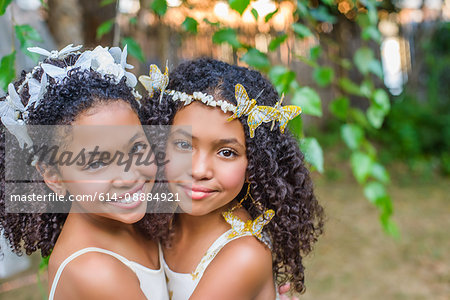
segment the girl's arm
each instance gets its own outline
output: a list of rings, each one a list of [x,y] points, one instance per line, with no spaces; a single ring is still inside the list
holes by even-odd
[[[226,300],[233,299],[239,300],[254,299],[275,299],[275,289],[273,281],[272,268],[272,256],[270,250],[255,238],[250,236],[237,239],[229,243],[223,248],[206,269],[204,274],[193,294],[190,298],[191,300],[202,299]]]
[[[100,253],[87,253],[70,262],[62,273],[57,285],[54,299],[58,300],[62,299],[67,300],[77,299],[90,300],[104,299],[113,300],[121,300],[125,299],[142,300],[147,299],[140,288],[140,283],[134,272],[124,264],[113,257]]]

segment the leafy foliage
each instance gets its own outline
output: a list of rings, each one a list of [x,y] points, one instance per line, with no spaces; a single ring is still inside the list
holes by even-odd
[[[0,62],[0,86],[6,93],[8,84],[15,78],[15,65],[14,67],[15,61],[16,53],[14,50],[12,53],[3,57]]]
[[[123,48],[126,44],[127,45],[127,49],[129,54],[138,59],[139,61],[144,62],[145,60],[142,50],[142,49],[136,40],[130,37],[126,37],[122,39],[122,44]]]
[[[110,32],[112,29],[116,20],[112,19],[104,22],[97,28],[96,35],[96,39],[98,40],[102,38],[102,36]]]
[[[34,53],[27,51],[27,48],[30,47],[34,46],[36,44],[33,42],[42,42],[41,36],[39,34],[34,28],[29,25],[18,25],[14,26],[16,36],[20,43],[20,48],[22,52],[23,52],[31,58],[36,62],[37,62],[39,58],[39,54]]]

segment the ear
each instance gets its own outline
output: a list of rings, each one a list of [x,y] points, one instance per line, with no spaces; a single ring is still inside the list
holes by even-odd
[[[55,167],[48,166],[47,164],[41,162],[37,162],[36,164],[36,168],[43,178],[47,186],[58,195],[65,195],[66,193],[66,188],[58,171]]]

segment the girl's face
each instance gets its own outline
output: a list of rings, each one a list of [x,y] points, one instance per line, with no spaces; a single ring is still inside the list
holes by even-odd
[[[84,151],[86,160],[83,164],[59,165],[56,177],[57,183],[48,185],[57,193],[67,193],[75,197],[86,197],[84,201],[72,201],[72,211],[92,213],[99,216],[129,224],[139,221],[145,214],[147,205],[146,201],[131,201],[145,198],[143,193],[150,193],[153,186],[157,167],[153,163],[149,165],[135,163],[140,154],[144,158],[150,155],[149,161],[153,160],[149,144],[138,117],[129,105],[123,101],[118,101],[111,103],[98,105],[79,116],[71,125],[73,125],[68,141],[64,145],[64,150],[69,151],[76,155]],[[120,153],[123,153],[122,164],[118,163]],[[89,201],[92,197],[96,197],[96,201]],[[131,158],[128,165],[124,163]],[[111,159],[116,154],[116,160]],[[93,152],[99,152],[95,156]],[[109,153],[109,159],[105,153]]]
[[[176,113],[168,142],[167,154],[170,162],[166,166],[166,174],[171,191],[178,194],[180,198],[180,205],[183,211],[195,216],[205,215],[223,207],[234,199],[239,193],[245,181],[247,164],[245,136],[242,124],[237,119],[228,123],[227,119],[231,114],[225,114],[220,109],[207,106],[203,104],[194,102]],[[191,132],[178,126],[191,127]]]

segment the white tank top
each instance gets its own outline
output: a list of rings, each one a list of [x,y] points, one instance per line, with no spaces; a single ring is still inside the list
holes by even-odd
[[[108,250],[94,247],[89,247],[80,250],[74,253],[64,260],[58,269],[53,282],[52,285],[49,296],[49,300],[53,300],[58,282],[64,269],[68,263],[79,256],[89,252],[98,252],[110,255],[116,258],[130,268],[136,275],[140,283],[140,287],[147,299],[156,300],[169,300],[166,284],[166,280],[163,268],[161,264],[159,270],[153,270],[133,261],[131,261],[116,253]]]
[[[233,227],[221,235],[209,248],[196,268],[194,272],[190,273],[179,273],[171,270],[165,261],[161,246],[159,244],[159,251],[160,263],[163,267],[167,278],[167,286],[169,294],[169,298],[172,300],[187,300],[191,296],[208,266],[223,247],[230,242],[241,237],[248,236],[254,236],[258,238],[270,248],[271,248],[271,244],[269,236],[266,233],[262,231],[263,226],[269,222],[272,217],[271,213],[266,213],[266,220],[261,216],[252,222],[252,226],[243,226],[244,222],[235,216],[230,211],[224,214],[225,220]]]

